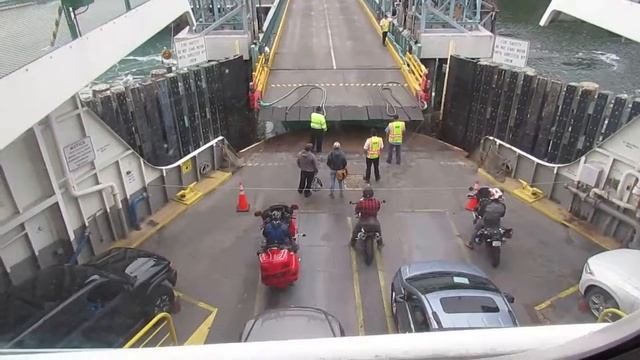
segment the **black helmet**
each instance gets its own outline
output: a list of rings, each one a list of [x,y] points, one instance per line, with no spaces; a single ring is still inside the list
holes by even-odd
[[[371,186],[370,185],[366,185],[363,189],[363,190],[362,194],[363,198],[371,198],[374,196],[374,192]]]

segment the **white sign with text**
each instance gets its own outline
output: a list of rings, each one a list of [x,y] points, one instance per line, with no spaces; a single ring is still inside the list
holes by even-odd
[[[493,55],[492,61],[497,63],[517,67],[525,67],[527,62],[529,46],[529,42],[527,41],[511,38],[500,36],[495,36]]]
[[[184,68],[200,64],[207,61],[205,39],[201,36],[183,40],[176,40],[175,45],[178,68]]]
[[[95,160],[96,157],[92,143],[91,138],[87,136],[84,138],[66,146],[65,146],[63,150],[68,169],[72,172],[91,162]]]

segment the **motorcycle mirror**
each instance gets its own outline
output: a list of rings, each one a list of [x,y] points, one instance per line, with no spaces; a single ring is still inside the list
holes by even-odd
[[[512,294],[505,292],[504,291],[503,295],[508,302],[512,304],[515,302],[515,298]]]
[[[289,207],[293,210],[298,210],[299,208],[300,207],[296,204],[293,204]]]
[[[395,298],[394,299],[395,302],[402,302],[406,301],[405,296],[402,294],[396,294]]]
[[[382,203],[386,203],[386,200],[382,200]]]
[[[355,203],[351,201],[349,201],[349,203],[350,205],[354,205]]]
[[[262,216],[262,211],[256,211],[255,213],[254,211],[254,216],[258,217]]]
[[[474,188],[470,186],[468,189],[468,191],[473,191],[474,189]]]

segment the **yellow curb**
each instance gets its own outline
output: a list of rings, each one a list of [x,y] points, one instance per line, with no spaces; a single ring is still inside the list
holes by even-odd
[[[514,192],[522,186],[516,179],[506,178],[504,182],[499,182],[492,176],[483,169],[479,168],[478,173],[494,185],[498,185],[506,191],[524,203],[537,210],[549,218],[573,230],[579,234],[605,249],[609,250],[616,249],[621,247],[620,243],[615,239],[599,234],[595,228],[587,222],[576,218],[558,204],[550,200],[545,198],[532,203],[525,202]]]
[[[190,208],[191,207],[170,200],[167,204],[145,221],[141,230],[137,230],[131,231],[126,239],[116,241],[110,248],[119,247],[128,247],[135,248],[140,246],[147,240]],[[195,188],[200,191],[205,195],[213,191],[218,188],[228,180],[232,175],[231,173],[222,171],[216,171],[211,175],[206,177],[196,184]],[[146,225],[149,221],[156,222],[155,226]]]

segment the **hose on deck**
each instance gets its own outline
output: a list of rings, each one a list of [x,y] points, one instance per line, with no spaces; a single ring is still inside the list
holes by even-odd
[[[394,85],[404,86],[400,82],[394,81],[389,81],[382,84],[378,89],[380,96],[385,103],[385,111],[387,116],[392,117],[398,115],[397,111],[392,101],[393,100],[400,108],[402,105],[398,99],[394,95],[392,89],[389,85],[396,84]],[[388,92],[388,96],[386,93],[384,92]]]
[[[288,113],[289,110],[299,102],[309,95],[313,90],[320,90],[322,93],[322,97],[320,107],[322,108],[322,112],[326,117],[326,107],[325,109],[326,101],[326,91],[324,88],[314,85],[304,84],[306,85],[301,85],[294,88],[279,98],[271,102],[265,102],[260,99],[259,103],[261,107],[268,107],[272,106],[290,96],[299,89],[303,88],[307,88],[306,92],[300,97],[291,105],[287,107],[285,113]]]

